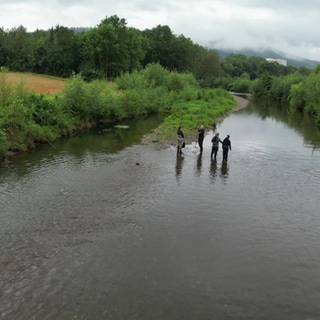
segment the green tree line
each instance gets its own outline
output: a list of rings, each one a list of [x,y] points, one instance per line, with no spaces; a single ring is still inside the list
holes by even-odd
[[[290,66],[286,67],[276,63],[270,63],[259,57],[247,57],[241,54],[233,54],[220,61],[218,52],[199,45],[183,35],[175,35],[169,27],[159,25],[151,29],[140,30],[127,26],[126,20],[115,15],[104,19],[98,25],[87,30],[83,29],[72,29],[58,25],[48,30],[37,30],[33,32],[27,32],[26,28],[22,26],[8,30],[0,29],[0,67],[5,67],[11,71],[38,73],[67,78],[75,74],[80,74],[87,82],[96,79],[113,79],[124,73],[142,69],[151,63],[158,63],[169,71],[192,73],[201,86],[214,88],[218,87],[234,91],[248,89],[248,80],[253,80],[265,73],[276,76],[291,74],[297,71],[303,73],[310,72],[306,67],[297,68]]]
[[[306,73],[298,72],[281,76],[273,76],[269,74],[265,74],[259,78],[252,82],[250,90],[255,99],[263,103],[266,107],[275,105],[279,108],[285,108],[291,112],[300,112],[300,113],[308,116],[316,122],[320,129],[320,65],[318,65],[315,70]]]

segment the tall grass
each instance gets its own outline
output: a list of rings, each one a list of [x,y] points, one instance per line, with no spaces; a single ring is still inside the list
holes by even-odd
[[[132,118],[147,114],[164,112],[168,115],[160,129],[166,134],[175,132],[178,125],[183,125],[186,130],[191,130],[200,124],[208,125],[213,123],[216,117],[230,109],[234,103],[232,96],[222,89],[200,89],[197,82],[191,74],[181,74],[168,71],[158,64],[151,64],[144,69],[130,74],[124,74],[115,80],[115,86],[111,87],[106,81],[93,81],[89,83],[85,82],[81,76],[74,76],[68,83],[61,93],[57,95],[38,95],[29,91],[25,83],[21,82],[15,88],[7,84],[4,77],[0,77],[0,154],[4,155],[9,150],[23,151],[36,146],[37,143],[51,142],[76,130],[99,123],[114,122],[127,118]]]

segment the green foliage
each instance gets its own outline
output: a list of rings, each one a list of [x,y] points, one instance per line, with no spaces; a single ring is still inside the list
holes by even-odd
[[[1,114],[2,121],[2,125],[8,132],[8,138],[10,145],[13,149],[26,149],[28,142],[28,135],[30,134],[30,130],[31,114],[21,98],[17,97],[12,97],[12,98],[5,108],[2,109],[2,116]]]
[[[283,104],[287,104],[292,86],[297,84],[301,82],[305,78],[301,74],[297,73],[286,76],[273,78],[270,90],[270,94],[272,101]]]
[[[2,126],[0,121],[0,157],[4,157],[5,156],[8,149],[8,144],[6,132],[1,128]],[[1,118],[0,120],[1,122]]]
[[[306,79],[306,80],[304,84],[305,100],[306,102],[305,107],[305,111],[310,115],[318,119],[320,119],[320,73],[315,73]]]
[[[8,143],[2,143],[1,153],[8,149],[15,150],[26,150],[40,143],[53,141],[61,136],[87,125],[95,124],[99,122],[118,121],[122,119],[135,117],[149,113],[164,112],[170,112],[168,123],[170,128],[182,121],[187,128],[191,127],[200,122],[209,125],[216,117],[230,108],[234,102],[232,96],[223,90],[200,89],[193,75],[168,71],[159,64],[151,64],[144,70],[135,71],[131,74],[125,73],[114,82],[120,87],[110,85],[105,81],[97,80],[87,83],[79,76],[74,76],[59,96],[45,95],[37,95],[27,91],[23,82],[10,91],[4,80],[1,88],[2,96],[2,104],[0,110],[0,138]],[[165,123],[163,128],[167,128]]]
[[[204,55],[203,56],[200,60],[194,72],[197,79],[201,81],[202,80],[203,81],[211,79],[217,76],[221,73],[221,69],[218,54],[217,52],[211,51]]]
[[[127,117],[131,118],[137,115],[141,115],[147,113],[147,109],[145,104],[146,100],[143,95],[144,95],[144,92],[139,92],[138,90],[134,89],[129,89],[131,90],[126,90],[123,94],[119,96],[119,102],[120,108],[124,111],[124,115]]]
[[[169,75],[167,83],[168,91],[178,91],[176,92],[183,90],[185,86],[183,79],[179,74],[174,72]]]
[[[289,106],[292,112],[296,111],[301,112],[310,116],[316,120],[320,125],[320,74],[317,69],[307,76],[305,72],[296,72],[285,76],[273,77],[266,73],[261,77],[255,80],[252,86],[252,92],[256,100],[263,101],[266,106],[276,105],[277,106]]]
[[[290,107],[299,111],[303,112],[306,103],[305,98],[303,87],[303,83],[298,83],[300,84],[293,84],[291,87],[290,94],[288,98]]]
[[[251,91],[252,81],[248,79],[243,77],[240,77],[233,80],[233,81],[229,83],[229,90],[234,92],[243,93],[250,93]]]
[[[92,120],[92,116],[90,112],[90,108],[88,104],[88,98],[86,90],[85,83],[80,76],[75,76],[69,84],[65,88],[62,93],[62,107],[64,111],[68,114],[81,122],[89,122]]]
[[[145,93],[145,102],[147,105],[147,109],[149,113],[153,113],[160,112],[166,110],[168,110],[169,102],[169,95],[167,90],[165,87],[161,86],[162,87],[153,88],[149,88]]]
[[[13,87],[8,83],[6,81],[6,73],[4,72],[0,72],[0,107],[5,106],[8,102],[11,96],[13,91]]]
[[[117,84],[118,89],[123,90],[136,88],[142,90],[148,88],[149,85],[147,79],[143,75],[142,71],[138,71],[136,70],[131,73],[125,73],[115,79],[115,83]]]
[[[232,108],[235,103],[235,101],[231,94],[221,89],[199,89],[197,96],[198,100],[183,101],[177,102],[172,105],[170,115],[164,119],[163,123],[159,128],[158,132],[162,135],[168,137],[175,135],[176,131],[179,126],[183,126],[186,135],[193,135],[194,130],[202,124],[207,127],[215,126],[216,118]]]
[[[158,63],[153,63],[148,65],[147,65],[145,69],[142,71],[143,75],[150,87],[168,86],[167,85],[170,72],[163,67]]]
[[[272,83],[272,77],[268,74],[267,73],[262,76],[262,77],[255,80],[252,84],[251,88],[251,92],[257,100],[258,99],[262,99],[260,98],[269,99],[270,97],[270,90]]]

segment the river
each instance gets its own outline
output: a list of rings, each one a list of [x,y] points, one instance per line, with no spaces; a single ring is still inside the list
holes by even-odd
[[[177,157],[175,147],[160,149],[139,143],[142,135],[156,126],[156,122],[141,121],[129,123],[129,128],[123,127],[84,133],[11,159],[0,164],[0,283],[0,320],[87,319],[191,320],[231,319],[256,320],[261,319],[320,320],[320,240],[319,199],[320,171],[319,132],[308,125],[308,135],[295,129],[290,123],[249,108],[230,114],[218,127],[221,138],[230,134],[232,146],[227,163],[222,163],[222,152],[220,147],[217,161],[210,160],[211,131],[205,136],[203,156],[197,155],[194,144],[186,146],[183,157]]]

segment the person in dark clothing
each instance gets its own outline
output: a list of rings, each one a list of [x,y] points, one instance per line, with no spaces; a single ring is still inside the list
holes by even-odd
[[[219,134],[217,131],[211,141],[212,142],[211,157],[212,158],[214,154],[214,159],[216,159],[217,154],[219,147],[219,142],[222,143],[221,139],[219,138]]]
[[[200,128],[197,129],[198,133],[198,142],[200,150],[200,153],[204,152],[203,151],[203,143],[205,132],[204,126],[202,125],[201,124]]]
[[[183,130],[182,132],[182,126],[180,126],[177,131],[177,155],[181,155],[182,153],[182,149],[185,142]]]
[[[223,160],[226,161],[227,161],[228,157],[228,153],[230,149],[231,152],[231,144],[230,137],[228,134],[225,139],[224,139],[222,143],[223,155]]]

